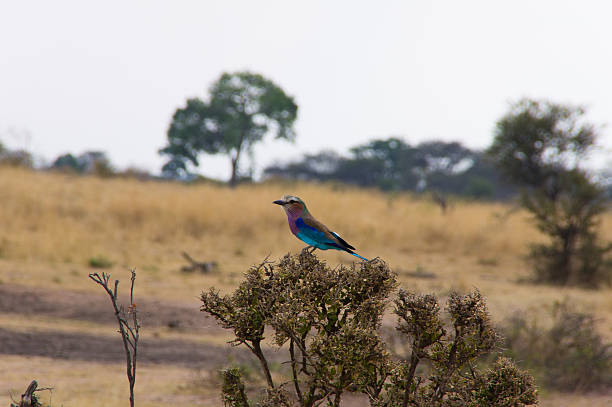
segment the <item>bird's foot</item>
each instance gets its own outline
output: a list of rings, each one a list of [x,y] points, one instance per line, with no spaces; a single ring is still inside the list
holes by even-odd
[[[306,252],[306,253],[311,254],[317,249],[315,246],[310,245],[305,247],[302,250],[302,254]]]

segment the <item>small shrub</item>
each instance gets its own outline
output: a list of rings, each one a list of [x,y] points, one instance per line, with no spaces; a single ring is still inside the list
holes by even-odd
[[[417,265],[415,270],[405,271],[404,274],[408,276],[413,278],[432,279],[436,279],[437,275],[433,272],[430,271],[426,269],[420,265]]]
[[[499,338],[491,324],[484,299],[477,290],[466,295],[451,294],[446,308],[451,319],[447,325],[442,322],[438,300],[433,295],[420,295],[400,290],[394,305],[398,320],[397,331],[409,345],[409,356],[401,359],[393,358],[380,332],[382,317],[397,287],[396,276],[383,261],[378,260],[331,268],[311,253],[304,252],[295,256],[286,255],[278,264],[266,262],[251,268],[234,293],[222,297],[214,288],[202,294],[202,310],[216,318],[224,328],[231,329],[235,334],[234,344],[246,346],[255,355],[268,385],[256,406],[299,406],[310,407],[324,403],[330,406],[339,406],[345,392],[365,393],[371,406],[381,407],[418,406],[524,406],[538,403],[532,377],[521,371],[508,359],[500,359],[486,371],[475,366],[478,359],[496,348]],[[277,385],[271,374],[270,364],[261,346],[267,328],[273,331],[268,335],[279,348],[288,348],[288,365],[291,371],[284,384]],[[239,368],[223,372],[223,399],[226,406],[245,407],[251,405]],[[428,369],[420,368],[425,363]]]
[[[507,352],[525,367],[531,369],[542,384],[549,388],[561,391],[579,391],[583,392],[606,389],[612,389],[612,343],[606,343],[596,329],[596,321],[593,315],[574,311],[567,300],[552,306],[552,326],[548,328],[543,327],[535,320],[530,320],[524,315],[518,315],[509,320],[505,328]]]
[[[153,177],[147,170],[135,167],[129,167],[123,171],[117,173],[118,176],[123,178],[134,179],[141,181],[145,181],[153,179]],[[110,169],[110,173],[112,176],[112,166]]]
[[[573,171],[559,177],[556,186],[559,190],[555,195],[555,199],[551,199],[547,194],[540,191],[533,191],[529,194],[524,193],[522,197],[523,206],[533,215],[538,229],[550,237],[550,242],[543,244],[531,244],[528,258],[534,268],[536,281],[554,284],[580,286],[594,288],[612,282],[612,263],[609,258],[609,254],[612,250],[612,243],[600,242],[597,230],[601,221],[600,217],[607,207],[604,190],[594,183],[584,174],[579,171]]]
[[[248,407],[249,405],[245,391],[245,386],[241,379],[242,374],[239,368],[232,368],[222,371],[221,373],[223,380],[222,391],[223,397],[223,401],[226,406],[239,407]]]
[[[97,160],[92,163],[91,173],[99,177],[106,178],[111,177],[115,175],[115,171],[110,162],[105,159],[100,159],[102,160]]]
[[[0,152],[0,165],[4,165],[18,167],[33,168],[34,160],[31,153],[24,150],[5,150]]]
[[[497,266],[499,263],[498,259],[493,257],[482,257],[478,259],[477,262],[479,265],[488,266]]]
[[[491,368],[486,373],[476,388],[475,395],[476,402],[474,406],[508,406],[531,405],[538,403],[536,393],[532,390],[536,387],[532,376],[522,373],[511,360],[507,358],[499,358]]]
[[[464,190],[464,194],[469,197],[477,199],[488,199],[494,196],[495,190],[495,186],[492,182],[485,178],[476,176],[470,178]]]
[[[98,255],[98,256],[91,257],[88,261],[89,266],[93,268],[103,268],[101,269],[109,268],[113,266],[113,262],[109,259],[106,257],[102,255]]]

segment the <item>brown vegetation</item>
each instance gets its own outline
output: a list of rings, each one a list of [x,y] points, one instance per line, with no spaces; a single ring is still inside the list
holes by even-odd
[[[183,184],[115,178],[105,179],[53,173],[43,173],[12,167],[0,167],[0,287],[21,292],[25,309],[37,306],[36,297],[56,292],[58,301],[65,296],[64,307],[49,315],[42,311],[22,312],[0,300],[0,320],[7,322],[4,328],[14,332],[39,332],[43,337],[59,330],[97,334],[108,329],[109,337],[116,335],[112,321],[75,320],[69,309],[86,311],[93,292],[107,308],[107,300],[86,277],[92,271],[90,259],[107,259],[106,271],[127,284],[129,266],[139,268],[137,295],[162,309],[197,307],[200,292],[214,285],[226,293],[237,286],[247,268],[267,256],[277,260],[288,251],[297,252],[304,246],[290,234],[285,216],[271,202],[288,192],[302,197],[316,216],[354,244],[365,257],[382,257],[397,274],[401,285],[413,291],[446,297],[452,288],[462,293],[477,287],[487,298],[492,318],[499,322],[520,309],[545,319],[547,305],[567,297],[580,308],[594,313],[603,340],[612,341],[612,289],[591,290],[533,285],[523,282],[531,273],[523,258],[528,252],[527,242],[544,241],[522,210],[509,214],[509,205],[457,201],[443,214],[433,202],[406,194],[387,195],[382,192],[326,185],[300,184],[241,185],[233,190],[212,184]],[[119,362],[78,360],[64,362],[50,358],[1,355],[0,362],[7,370],[0,391],[20,394],[33,377],[31,364],[37,365],[39,384],[55,387],[53,399],[66,406],[84,405],[85,400],[106,399],[113,404],[127,401],[124,367]],[[139,368],[139,383],[136,387],[136,400],[156,406],[207,399],[206,406],[220,403],[218,386],[203,385],[191,365],[156,365],[145,361]],[[226,337],[207,333],[178,317],[158,322],[154,311],[143,314],[143,347],[153,335],[216,347],[212,353],[219,355]],[[218,263],[218,268],[206,274],[179,272],[184,263],[183,250],[197,259]],[[65,389],[75,381],[84,386],[93,374],[100,385],[77,397]],[[354,258],[339,252],[316,252],[330,264],[351,263]],[[542,405],[566,405],[564,399],[581,406],[579,399],[547,393],[542,399]],[[612,214],[603,216],[602,239],[612,241]],[[592,396],[592,401],[581,405],[606,405],[605,396]],[[178,329],[164,325],[172,319],[178,321]],[[386,315],[383,325],[395,319]],[[205,369],[206,380],[214,380]]]

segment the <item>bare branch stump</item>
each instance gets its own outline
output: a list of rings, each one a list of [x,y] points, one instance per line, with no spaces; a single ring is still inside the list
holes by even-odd
[[[186,252],[182,252],[182,256],[191,264],[181,267],[181,272],[191,272],[198,271],[203,274],[209,273],[214,270],[218,267],[218,263],[215,261],[200,262],[195,260]]]
[[[25,393],[21,395],[21,400],[19,404],[10,403],[10,407],[40,407],[41,405],[38,400],[34,393],[37,391],[38,384],[36,380],[33,380],[26,389]],[[50,390],[48,389],[39,389],[42,390]]]

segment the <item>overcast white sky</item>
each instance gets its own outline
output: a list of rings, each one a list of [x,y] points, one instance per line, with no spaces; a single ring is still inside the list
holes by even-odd
[[[158,172],[164,161],[156,151],[165,144],[167,127],[174,111],[189,97],[205,97],[209,86],[224,71],[249,70],[263,74],[280,85],[299,105],[296,143],[267,142],[257,148],[255,158],[259,168],[277,160],[285,160],[330,147],[340,152],[376,137],[403,136],[410,144],[429,139],[458,140],[471,147],[485,148],[490,142],[495,121],[507,111],[509,102],[525,96],[588,106],[588,120],[603,125],[612,121],[612,2],[603,1],[489,1],[272,1],[16,1],[0,0],[0,140],[11,147],[26,147],[50,161],[61,153],[104,149],[118,167],[135,166]],[[201,159],[201,172],[210,176],[229,177],[229,163],[225,157]],[[612,138],[610,127],[602,128],[600,162],[611,156]]]

